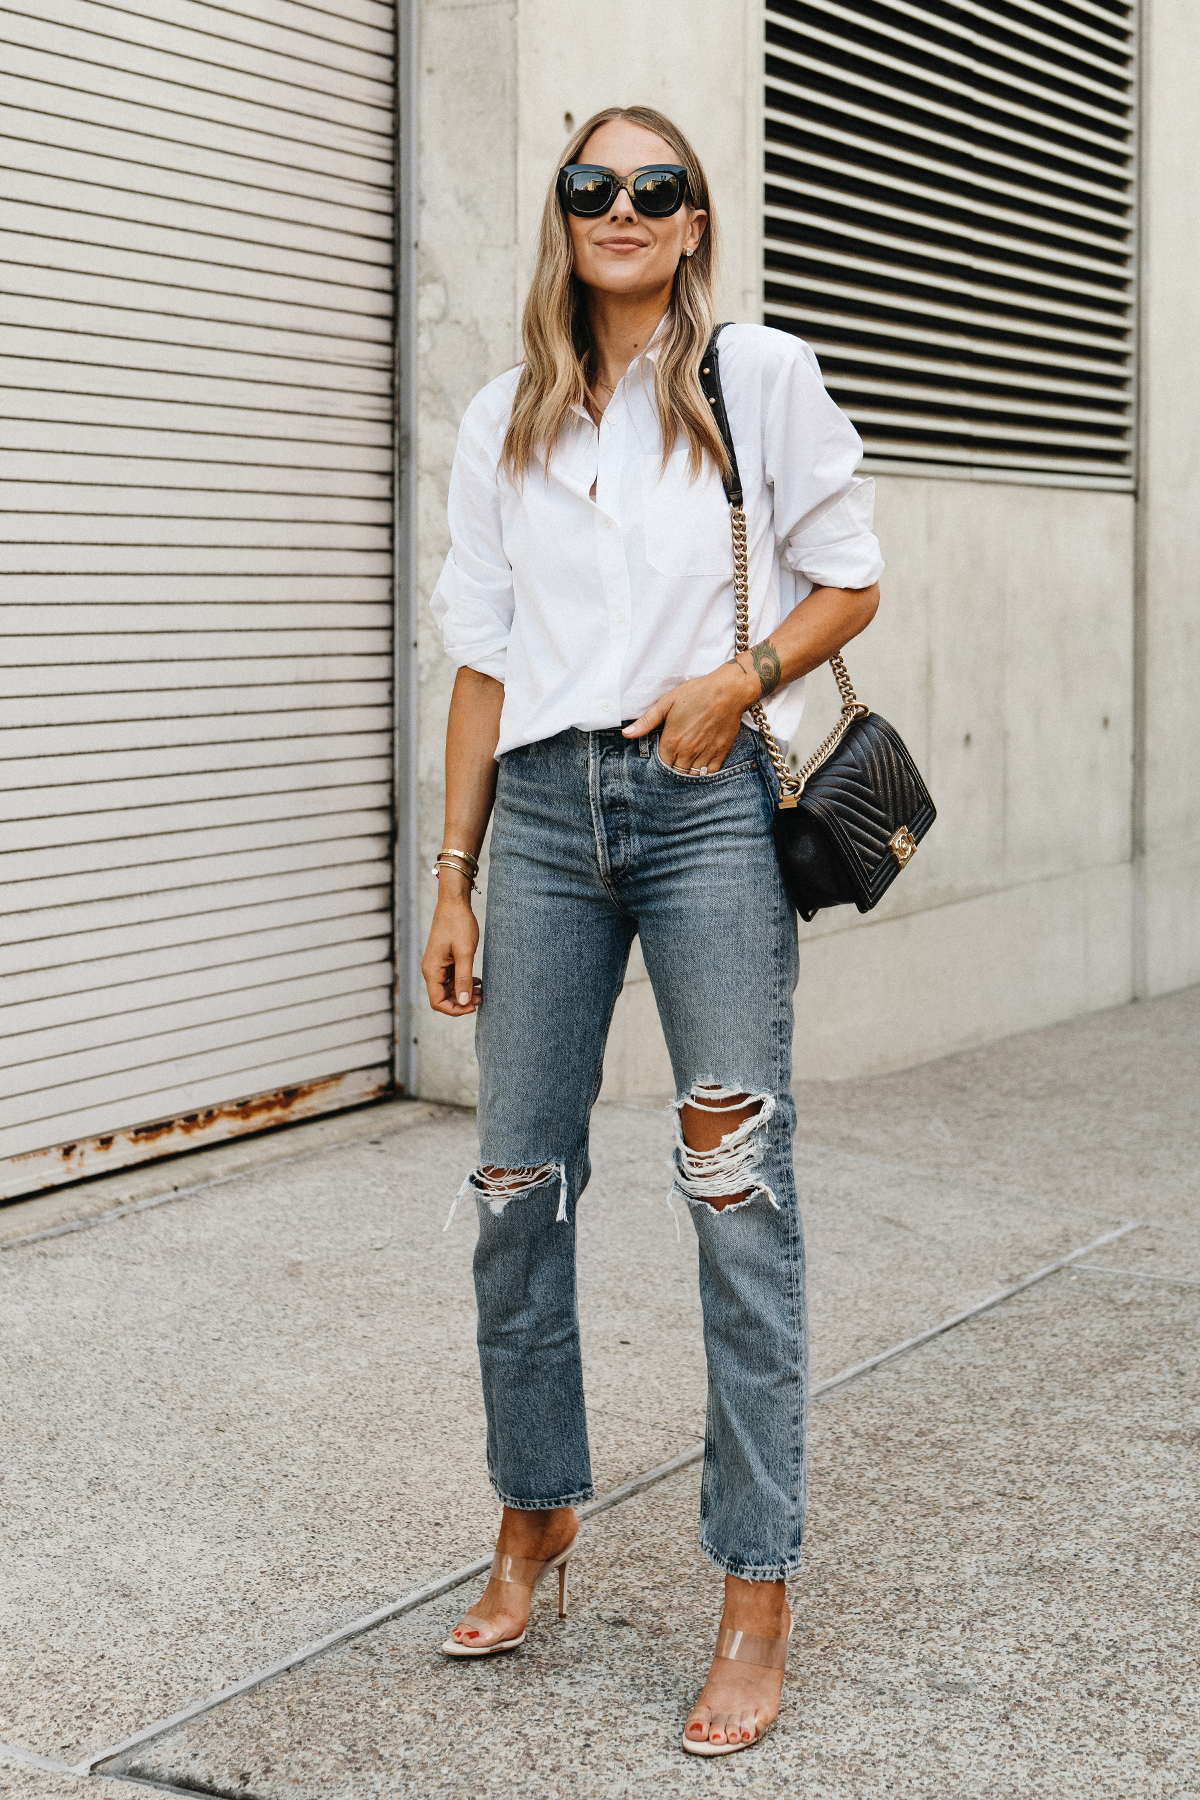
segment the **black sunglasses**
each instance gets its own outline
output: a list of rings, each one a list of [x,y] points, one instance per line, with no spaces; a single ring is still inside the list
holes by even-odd
[[[623,189],[638,212],[648,217],[665,218],[677,212],[687,196],[687,169],[679,165],[648,165],[622,176],[602,165],[568,164],[559,171],[557,182],[558,193],[566,212],[582,218],[597,217],[607,212]]]

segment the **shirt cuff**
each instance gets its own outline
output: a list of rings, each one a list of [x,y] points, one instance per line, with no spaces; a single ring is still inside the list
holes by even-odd
[[[487,655],[473,656],[458,663],[458,667],[466,667],[494,679],[503,685],[506,671],[507,651],[503,650]]]
[[[441,632],[445,651],[457,667],[468,667],[504,682],[512,607],[512,585],[483,584],[466,575],[456,566],[451,552],[431,600],[431,609]]]
[[[873,521],[874,483],[869,479],[856,480],[848,491],[803,524],[784,544],[782,554],[787,567],[813,584],[855,589],[866,588],[878,580],[885,567],[878,541],[871,528]]]

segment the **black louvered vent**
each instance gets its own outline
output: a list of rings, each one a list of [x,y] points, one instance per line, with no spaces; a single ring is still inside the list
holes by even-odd
[[[773,0],[766,13],[765,322],[808,339],[821,360],[827,386],[864,438],[869,465],[1122,488],[1133,485],[1135,421],[1136,7],[1120,0]]]

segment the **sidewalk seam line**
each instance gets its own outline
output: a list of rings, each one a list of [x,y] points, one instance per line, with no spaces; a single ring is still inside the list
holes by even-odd
[[[1133,1220],[1068,1253],[988,1298],[903,1342],[830,1379],[814,1392],[813,1398],[822,1397],[846,1384],[1009,1300],[1093,1251],[1126,1235],[1143,1224],[1141,1220]]]
[[[47,1758],[20,1745],[0,1741],[0,1764],[7,1762],[44,1771],[78,1776],[79,1770],[72,1765]],[[95,1778],[130,1785],[146,1786],[156,1792],[175,1794],[185,1800],[196,1800],[196,1796],[211,1790],[190,1790],[166,1781],[138,1775],[97,1773]]]
[[[136,1774],[95,1771],[94,1778],[104,1781],[142,1786],[154,1793],[175,1795],[181,1800],[224,1800],[223,1790],[199,1786],[188,1788],[163,1778]]]
[[[1200,1280],[1191,1278],[1164,1275],[1149,1271],[1115,1268],[1083,1264],[1075,1265],[1082,1271],[1119,1279],[1128,1278],[1196,1288],[1200,1288]]]
[[[74,1765],[72,1772],[81,1775],[96,1774],[101,1766],[172,1731],[347,1642],[424,1605],[490,1569],[493,1555],[489,1555],[450,1573],[326,1635],[218,1692],[142,1729],[130,1737]],[[1138,1228],[1144,1221],[1132,1220],[1063,1256],[973,1306],[812,1388],[810,1399],[814,1404],[859,1378],[1017,1296],[1082,1257]],[[581,1522],[638,1494],[703,1458],[705,1446],[696,1446],[579,1508]]]
[[[0,1741],[0,1761],[5,1760],[13,1761],[21,1765],[59,1773],[79,1773],[77,1769],[71,1765],[48,1758],[23,1746]]]

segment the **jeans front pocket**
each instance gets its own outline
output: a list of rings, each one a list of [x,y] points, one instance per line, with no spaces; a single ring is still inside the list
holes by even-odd
[[[746,726],[742,726],[724,762],[719,769],[704,773],[679,769],[664,762],[660,754],[660,734],[654,735],[653,758],[658,768],[673,781],[692,788],[716,785],[757,771],[758,761],[752,735]]]

